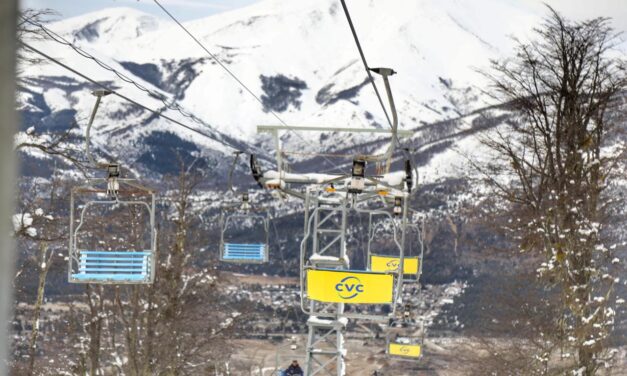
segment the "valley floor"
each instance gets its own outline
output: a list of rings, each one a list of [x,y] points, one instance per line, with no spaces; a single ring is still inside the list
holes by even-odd
[[[465,376],[470,374],[468,364],[462,359],[468,359],[469,355],[480,359],[481,355],[476,351],[472,350],[477,344],[464,337],[440,337],[428,339],[425,345],[425,356],[417,363],[405,362],[387,359],[384,353],[382,345],[371,341],[350,339],[346,342],[348,349],[347,358],[347,376],[372,376],[375,370],[382,376]],[[249,367],[250,371],[245,375],[260,376],[275,376],[277,367],[287,367],[292,359],[287,354],[285,350],[279,352],[280,364],[277,365],[277,350],[286,344],[273,345],[267,341],[259,340],[239,340],[235,342],[239,350],[233,357],[233,366],[239,369]],[[627,348],[621,348],[619,354],[620,364],[610,372],[601,371],[598,375],[611,376],[627,375]],[[297,337],[300,350],[305,348],[299,345],[306,341],[306,336],[302,335]],[[293,357],[302,364],[305,360],[300,354]]]

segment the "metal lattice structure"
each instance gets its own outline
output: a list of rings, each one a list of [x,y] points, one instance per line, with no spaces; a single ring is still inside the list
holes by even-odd
[[[252,175],[261,187],[277,191],[304,200],[304,235],[301,243],[300,264],[301,309],[309,316],[305,369],[305,376],[321,375],[344,376],[346,371],[344,338],[348,319],[388,321],[394,318],[397,306],[402,300],[409,202],[411,192],[416,183],[416,175],[410,158],[405,159],[405,167],[403,171],[390,172],[394,150],[399,144],[399,137],[411,136],[414,132],[398,130],[398,119],[388,78],[396,72],[388,68],[370,69],[383,78],[393,118],[390,130],[359,128],[325,127],[296,127],[284,125],[258,125],[258,131],[272,134],[276,148],[276,170],[264,171],[252,154],[250,161]],[[373,155],[355,155],[352,160],[353,166],[350,174],[296,173],[289,171],[285,157],[290,153],[283,150],[280,135],[282,131],[301,132],[355,132],[390,135],[390,142],[385,152]],[[350,215],[368,215],[368,220],[366,265],[360,270],[351,269],[351,255],[348,249]],[[389,218],[393,246],[387,256],[389,264],[375,270],[371,262],[372,222],[373,215]],[[378,171],[373,175],[367,175],[367,163],[375,163]],[[423,253],[413,273],[417,282],[420,275]]]
[[[402,280],[403,246],[407,205],[403,205],[399,216],[400,226],[398,240],[396,225],[392,227],[394,246],[398,251],[399,266],[393,270],[378,272],[351,269],[351,256],[347,246],[348,241],[347,236],[350,223],[349,213],[370,216],[374,215],[383,216],[393,221],[392,215],[387,211],[379,209],[369,209],[365,206],[371,201],[380,201],[378,196],[366,195],[359,202],[355,197],[335,192],[331,193],[311,188],[305,192],[305,233],[301,245],[300,261],[301,265],[301,306],[304,312],[310,316],[308,323],[308,340],[306,352],[306,375],[328,374],[333,375],[343,375],[345,370],[344,359],[346,352],[344,345],[344,333],[349,319],[386,321],[394,317],[402,288]],[[309,271],[318,271],[344,273],[350,278],[358,278],[364,275],[375,277],[392,277],[393,283],[389,285],[389,309],[380,313],[369,312],[367,308],[379,304],[368,302],[353,303],[352,297],[339,297],[347,301],[325,301],[310,295]],[[345,310],[348,302],[353,307],[366,307],[366,312],[360,311],[350,312]]]
[[[345,375],[345,363],[344,359],[346,352],[344,345],[344,334],[348,320],[340,316],[344,305],[338,304],[336,308],[339,310],[336,313],[341,317],[338,319],[321,319],[317,317],[310,317],[307,323],[308,327],[308,331],[305,366],[305,373],[307,376],[324,375]]]
[[[359,171],[356,176],[355,161],[352,175],[333,175],[288,173],[282,167],[277,171],[263,171],[252,156],[251,167],[253,175],[260,185],[302,199],[305,205],[304,234],[301,244],[300,263],[301,309],[309,316],[305,366],[305,376],[323,375],[344,376],[346,349],[344,343],[345,331],[349,319],[386,321],[395,316],[396,306],[400,303],[403,284],[404,255],[408,218],[408,205],[411,187],[415,184],[412,169],[371,177],[366,175],[365,162],[358,162]],[[351,254],[347,248],[350,215],[383,216],[390,220],[393,243],[394,255],[398,263],[397,267],[388,270],[374,271],[365,266],[362,270],[351,270]],[[362,278],[374,279],[380,294],[385,296],[380,299],[356,301],[352,299],[358,294],[333,296],[333,285],[316,286],[310,281],[315,273],[326,273],[330,276],[340,275],[342,281],[349,279],[357,280],[360,284],[335,284],[335,290],[346,288],[365,289]],[[277,140],[278,156],[282,155],[279,135],[280,127],[266,127],[259,131],[271,131]],[[314,288],[323,290],[318,296],[312,293]],[[315,281],[326,280],[328,285],[330,278],[320,278]],[[379,286],[378,281],[384,281],[386,287]],[[277,166],[283,166],[285,161],[279,160]],[[371,237],[370,225],[366,236]],[[351,309],[347,311],[346,303],[350,303]],[[298,190],[297,185],[306,187]]]
[[[305,368],[306,375],[311,376],[323,373],[333,375],[330,370],[335,369],[338,375],[343,374],[344,364],[344,332],[347,321],[342,315],[344,311],[344,303],[327,304],[309,300],[309,311],[318,312],[320,316],[311,316],[307,323],[308,329]],[[311,233],[313,254],[307,261],[316,267],[323,267],[333,269],[348,269],[349,261],[346,255],[346,233],[347,211],[343,200],[325,200],[315,199],[313,213],[309,212],[311,197],[311,192],[307,192],[305,204],[306,209],[305,218],[306,224],[313,220],[313,228],[307,227]],[[305,257],[306,253],[301,249],[301,287],[304,285]],[[306,246],[308,237],[306,234],[301,247]],[[301,293],[301,305],[305,303],[303,293]]]

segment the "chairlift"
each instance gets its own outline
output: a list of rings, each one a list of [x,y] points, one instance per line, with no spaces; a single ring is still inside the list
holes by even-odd
[[[85,143],[85,151],[88,159],[94,167],[104,168],[107,174],[107,178],[88,178],[86,185],[72,188],[70,203],[70,227],[68,279],[69,283],[124,284],[149,284],[154,281],[156,256],[155,199],[155,192],[132,179],[121,179],[120,165],[116,163],[100,164],[91,156],[89,148],[90,130],[102,97],[111,93],[104,90],[92,92],[97,98],[86,132]],[[121,236],[125,229],[138,240],[131,243]],[[114,214],[114,220],[108,222],[102,214],[108,210]],[[125,207],[127,216],[119,211]],[[105,234],[93,234],[100,231]],[[74,217],[81,210],[77,219]]]
[[[293,360],[298,361],[301,367],[305,367],[306,358],[304,346],[299,346],[296,337],[292,337],[287,344],[284,344],[277,347],[275,355],[275,366],[272,375],[281,376],[285,376],[285,370]]]
[[[368,270],[379,272],[395,270],[399,268],[401,263],[401,258],[393,252],[385,252],[385,249],[378,249],[375,251],[375,242],[390,230],[385,227],[389,227],[395,224],[389,224],[384,221],[376,221],[371,214],[369,220],[370,235],[368,239],[367,250]],[[423,248],[421,229],[417,224],[407,224],[399,230],[405,231],[405,240],[403,256],[403,283],[415,283],[419,280],[422,270]]]
[[[361,209],[352,204],[345,198],[326,201],[318,196],[315,209],[306,212],[306,232],[301,245],[301,308],[305,314],[324,317],[335,316],[372,320],[385,320],[394,314],[402,285],[402,275],[397,268],[380,271],[351,269],[346,247],[346,238],[349,212],[371,216],[381,216],[393,223],[393,216],[388,211],[377,209]],[[365,312],[332,311],[336,307],[334,303],[342,303],[374,306],[381,305],[389,307],[376,312],[369,310]],[[402,260],[403,248],[399,240],[395,224],[392,228],[393,247],[396,251],[395,256]],[[308,190],[307,197],[311,194]]]
[[[407,224],[405,228],[406,233],[405,252],[405,263],[411,266],[410,270],[404,275],[403,282],[407,284],[413,284],[418,283],[422,275],[424,255],[423,228],[422,224],[417,224],[413,223],[411,224]]]
[[[269,222],[267,216],[263,214],[255,213],[251,206],[248,193],[243,193],[241,203],[228,205],[223,208],[220,219],[221,228],[220,249],[220,261],[231,263],[240,263],[245,264],[264,263],[268,261],[269,257]]]
[[[416,361],[420,359],[423,355],[424,337],[425,337],[424,322],[419,327],[414,323],[408,323],[405,321],[393,321],[390,325],[386,338],[386,354],[388,358],[401,360]]]
[[[269,256],[269,222],[266,215],[257,213],[251,205],[249,194],[243,192],[241,202],[227,204],[222,209],[220,219],[221,232],[220,245],[220,261],[231,263],[251,264],[268,262]],[[229,191],[236,195],[233,185],[233,175],[239,158],[243,151],[235,151],[232,165],[228,176],[228,183]],[[251,154],[250,165],[256,165],[255,157]],[[245,242],[241,240],[247,238]]]
[[[155,194],[153,190],[140,185],[131,179],[117,179],[115,192],[111,192],[108,179],[90,179],[86,185],[73,188],[70,201],[70,244],[68,282],[73,283],[127,284],[148,284],[154,282],[156,255],[155,202]],[[128,242],[117,242],[115,250],[110,249],[111,245],[101,239],[90,242],[88,238],[104,234],[93,235],[94,228],[105,232],[110,244],[115,233],[130,224],[117,222],[124,218],[117,209],[122,207],[132,210],[137,209],[130,214],[145,224],[141,230],[145,233],[137,243],[132,245]],[[111,229],[114,234],[109,233],[103,220],[102,210],[112,210],[116,214],[115,228]],[[79,206],[77,201],[85,195],[91,196]],[[147,220],[141,221],[142,211],[147,215]],[[75,218],[76,212],[80,212],[77,222]],[[132,231],[139,231],[140,226],[136,226]]]

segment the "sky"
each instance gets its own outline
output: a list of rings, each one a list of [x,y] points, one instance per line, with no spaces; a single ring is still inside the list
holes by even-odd
[[[613,27],[617,30],[627,33],[627,0],[518,0],[527,4],[538,11],[543,12],[544,3],[548,4],[568,18],[579,19],[583,19],[595,17],[611,17],[613,20]],[[506,1],[516,1],[514,0],[503,0]]]
[[[49,8],[58,12],[62,18],[72,17],[75,16],[109,7],[117,7],[122,6],[135,8],[148,13],[163,17],[163,13],[152,0],[21,0],[21,6],[28,8]],[[258,0],[161,0],[160,2],[178,18],[185,20],[195,19],[205,17],[217,13],[242,7],[260,1]]]
[[[611,16],[614,20],[614,28],[627,33],[627,0],[499,0],[503,1],[523,3],[541,13],[545,12],[543,3],[547,3],[568,17],[577,19],[601,16]],[[150,0],[22,0],[22,6],[30,8],[50,8],[56,10],[62,18],[75,16],[109,7],[128,6],[163,17],[161,10]],[[238,8],[260,1],[261,0],[160,0],[174,15],[183,20],[197,19],[221,12]],[[365,1],[363,0],[348,0],[352,1]],[[382,1],[394,1],[392,0],[378,0]],[[462,1],[473,1],[471,0],[458,0]]]

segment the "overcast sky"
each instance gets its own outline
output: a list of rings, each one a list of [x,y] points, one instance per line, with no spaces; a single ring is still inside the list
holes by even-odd
[[[22,6],[30,8],[50,8],[56,10],[63,18],[70,17],[109,7],[125,6],[135,8],[164,18],[163,12],[151,0],[21,0]],[[161,0],[160,2],[178,18],[185,20],[200,18],[223,11],[234,9],[256,2],[260,0]]]
[[[549,4],[561,13],[570,18],[581,19],[603,16],[613,18],[615,28],[627,33],[627,0],[503,0],[506,1],[521,1],[529,5],[540,12],[543,12],[544,3]]]
[[[614,27],[618,30],[627,32],[627,0],[500,0],[503,1],[524,3],[539,12],[544,13],[543,4],[546,2],[568,17],[573,18],[587,18],[599,16],[609,16],[614,18]],[[51,8],[59,12],[62,17],[70,17],[109,7],[122,6],[129,6],[163,17],[163,14],[152,1],[148,0],[22,0],[22,6],[32,8]],[[178,17],[184,20],[200,18],[213,14],[242,7],[260,0],[161,0],[162,3]],[[348,0],[350,6],[350,1],[365,1],[363,0]],[[393,2],[395,0],[377,0]],[[472,0],[458,0],[462,1],[474,1]]]

